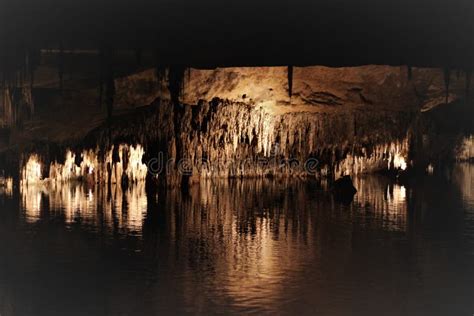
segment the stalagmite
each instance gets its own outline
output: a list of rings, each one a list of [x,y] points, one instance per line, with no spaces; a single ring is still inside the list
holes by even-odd
[[[32,154],[28,159],[21,173],[21,181],[23,185],[36,184],[42,181],[42,167],[40,159],[38,155],[36,154]]]
[[[43,178],[42,171],[44,167],[38,154],[31,154],[22,169],[21,173],[22,177],[22,184],[61,183],[71,181],[76,181],[83,180],[90,183],[106,183],[121,184],[124,179],[131,184],[145,180],[148,170],[146,165],[141,162],[145,152],[141,145],[132,145],[120,144],[105,152],[101,158],[100,149],[87,149],[82,151],[80,160],[76,160],[76,154],[69,150],[65,154],[64,163],[53,161],[49,166],[49,172],[48,177]],[[115,160],[112,153],[117,152],[118,156]]]

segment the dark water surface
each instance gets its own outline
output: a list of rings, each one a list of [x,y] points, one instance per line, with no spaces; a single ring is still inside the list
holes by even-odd
[[[204,184],[185,193],[172,190],[147,196],[143,186],[135,186],[124,191],[114,188],[110,191],[74,186],[56,188],[32,187],[15,193],[3,192],[0,196],[0,315],[124,315],[261,313],[340,315],[472,315],[474,311],[474,165],[460,164],[450,171],[438,175],[421,177],[403,186],[379,176],[368,176],[354,180],[359,191],[352,205],[343,205],[336,202],[316,184],[305,182],[251,181]]]

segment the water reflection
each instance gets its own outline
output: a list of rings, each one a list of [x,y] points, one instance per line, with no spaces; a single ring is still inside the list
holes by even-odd
[[[474,198],[473,189],[474,169],[468,165],[460,165],[449,173],[449,178],[430,176],[402,185],[383,177],[369,176],[353,179],[358,192],[352,205],[339,204],[317,184],[308,182],[266,180],[206,182],[185,192],[172,189],[147,194],[141,183],[122,190],[119,186],[101,187],[69,184],[55,187],[33,186],[21,191],[18,201],[10,199],[0,214],[0,253],[0,314],[44,315],[59,314],[98,315],[252,313],[354,315],[461,314],[474,308],[470,295],[474,289]]]
[[[62,219],[66,225],[75,224],[81,224],[97,230],[103,230],[107,232],[120,232],[124,234],[141,234],[143,223],[147,209],[147,200],[144,182],[138,182],[124,189],[119,185],[114,184],[103,186],[90,186],[85,184],[70,182],[56,183],[25,185],[20,186],[21,204],[26,222],[33,223],[45,218],[51,218]]]
[[[373,175],[374,176],[368,176],[356,178],[354,182],[358,190],[354,202],[356,207],[368,211],[368,215],[372,215],[372,218],[377,221],[377,225],[386,230],[393,231],[407,231],[407,212],[408,208],[407,199],[407,189],[404,185],[398,184],[386,177]]]
[[[216,183],[210,181],[194,187],[184,196],[180,190],[163,191],[159,194],[167,201],[176,201],[165,206],[166,210],[178,213],[181,221],[186,223],[185,229],[192,231],[204,218],[207,226],[201,229],[207,229],[209,225],[231,228],[223,233],[230,234],[250,232],[259,236],[268,231],[270,226],[275,231],[288,230],[288,211],[296,212],[294,208],[307,199],[308,187],[314,188],[320,199],[318,203],[326,203],[330,201],[335,205],[330,196],[322,194],[321,190],[311,185],[288,180],[280,182],[265,180],[233,182],[220,181]],[[71,182],[23,186],[20,187],[21,204],[26,222],[33,223],[41,219],[42,215],[51,217],[62,218],[66,224],[79,223],[96,227],[105,227],[111,231],[122,229],[126,232],[140,233],[146,216],[148,203],[144,182],[139,182],[124,189],[119,185],[90,186],[86,184]],[[352,207],[364,209],[373,215],[388,230],[406,231],[407,201],[407,188],[381,176],[355,177],[354,184],[359,189]],[[472,194],[470,179],[465,168],[454,174],[457,180],[464,189],[466,194]],[[299,227],[302,223],[311,224],[306,218],[297,218],[295,229],[309,231],[312,227]],[[302,205],[298,216],[308,216],[307,207]],[[248,213],[253,213],[259,221],[249,222]],[[281,227],[281,219],[286,220],[285,227]]]
[[[284,299],[285,292],[289,290],[285,285],[287,281],[301,274],[302,267],[309,265],[316,255],[317,249],[314,239],[310,238],[314,233],[314,214],[302,204],[302,197],[305,193],[304,185],[284,182],[253,181],[249,182],[221,183],[217,184],[208,183],[192,189],[188,196],[182,197],[180,193],[175,191],[168,192],[162,208],[170,212],[169,232],[176,245],[173,249],[173,256],[189,259],[182,263],[185,271],[192,271],[197,277],[186,278],[185,287],[191,290],[184,295],[187,305],[193,305],[196,299],[196,294],[192,289],[198,279],[203,278],[213,281],[205,286],[209,289],[220,287],[221,295],[215,298],[216,303],[223,304],[228,301],[238,308],[256,311],[264,309],[278,299]]]

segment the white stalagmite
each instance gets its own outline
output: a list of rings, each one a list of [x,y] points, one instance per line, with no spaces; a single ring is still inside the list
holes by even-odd
[[[30,155],[21,172],[22,185],[47,183],[54,184],[77,180],[84,179],[91,183],[108,183],[121,183],[124,176],[131,182],[137,182],[145,180],[148,170],[146,165],[142,163],[142,159],[145,152],[141,145],[131,146],[132,145],[121,144],[118,149],[119,155],[119,161],[114,163],[112,160],[113,146],[104,156],[103,162],[99,158],[98,149],[92,150],[84,150],[81,154],[82,161],[79,167],[75,163],[76,155],[69,150],[65,153],[65,160],[63,164],[54,161],[50,165],[49,177],[42,179],[42,164],[37,154]],[[124,153],[127,153],[127,168],[124,169],[125,160]]]
[[[32,154],[29,158],[24,167],[21,173],[21,180],[22,184],[27,184],[25,185],[40,183],[42,180],[42,166],[38,155],[36,154]]]

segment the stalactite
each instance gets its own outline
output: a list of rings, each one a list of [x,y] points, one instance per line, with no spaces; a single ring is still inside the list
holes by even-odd
[[[131,126],[124,127],[108,125],[92,134],[86,149],[76,150],[64,161],[72,161],[81,171],[81,175],[93,181],[117,182],[125,173],[130,180],[134,178],[125,171],[135,167],[140,178],[146,177],[143,167],[144,148],[154,152],[150,157],[157,158],[157,153],[163,153],[163,173],[155,180],[173,185],[177,185],[202,178],[222,177],[309,176],[315,177],[326,176],[330,177],[393,168],[408,168],[408,143],[402,131],[406,131],[410,121],[406,116],[373,114],[361,115],[346,114],[328,115],[317,113],[291,113],[274,115],[267,113],[262,108],[215,98],[210,102],[203,102],[194,106],[165,102]],[[310,157],[319,160],[317,169],[306,170],[303,165]],[[394,123],[387,127],[364,128],[374,122],[383,120]],[[56,174],[64,174],[66,162],[51,166],[49,173],[57,169]],[[126,148],[119,147],[123,144],[134,144],[138,138],[143,148],[130,145]],[[183,174],[183,166],[178,163],[184,158],[187,173]],[[299,167],[289,168],[292,161],[300,162]],[[287,159],[288,163],[283,166],[278,159]],[[52,158],[43,158],[47,165]],[[169,166],[167,161],[174,161]],[[355,129],[358,137],[354,137]]]
[[[137,65],[141,66],[142,64],[142,56],[143,52],[141,48],[137,48],[136,50],[135,48],[135,56]]]
[[[179,100],[184,88],[184,77],[186,68],[182,66],[173,66],[169,68],[168,78],[169,92],[170,90],[171,99],[175,105],[181,104]]]
[[[113,76],[111,72],[109,72],[107,76],[106,85],[106,96],[107,112],[107,116],[109,120],[112,118],[113,112],[113,107],[115,92],[115,85]]]
[[[35,49],[30,49],[28,52],[28,67],[27,71],[30,81],[30,89],[33,89],[35,77],[35,72],[40,63],[41,55],[40,57],[40,52],[38,49],[34,48]]]
[[[105,54],[104,49],[100,49],[99,52],[99,106],[102,107],[103,94],[104,82]]]
[[[162,89],[166,76],[166,67],[161,63],[159,53],[156,49],[154,52],[154,53],[155,73],[157,78],[157,82],[160,90]]]
[[[465,91],[466,99],[470,98],[469,97],[470,91],[471,78],[472,74],[472,69],[466,69],[465,74],[466,78],[465,79]]]
[[[4,86],[3,91],[3,99],[4,115],[3,120],[5,125],[9,127],[12,127],[15,119],[14,116],[14,110],[12,102],[11,91],[11,90],[8,86]]]
[[[114,54],[113,50],[109,49],[108,49],[105,57],[107,61],[106,80],[106,98],[107,112],[107,116],[109,120],[112,118],[113,112],[114,100],[116,89],[115,91],[114,70]]]
[[[407,67],[407,77],[408,81],[411,81],[413,77],[412,71],[412,67],[409,65]]]
[[[288,86],[288,91],[290,99],[292,97],[293,81],[293,66],[288,66],[287,68]]]
[[[58,64],[58,72],[59,84],[59,88],[61,92],[63,91],[63,87],[64,67],[64,61],[65,57],[63,44],[62,41],[61,41],[59,45]]]
[[[450,68],[446,67],[444,70],[444,74],[443,72],[444,78],[445,89],[446,97],[445,95],[446,101],[445,102],[447,105],[449,96],[450,78]]]

